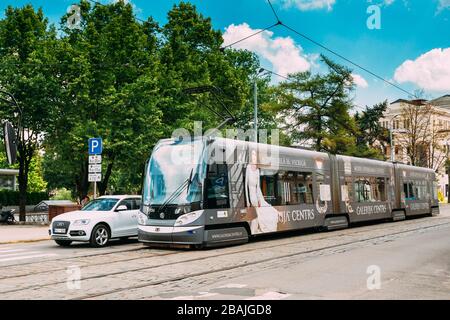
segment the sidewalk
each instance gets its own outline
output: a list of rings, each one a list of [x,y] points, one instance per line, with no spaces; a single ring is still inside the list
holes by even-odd
[[[48,226],[24,225],[0,225],[0,244],[4,244],[22,242],[32,242],[36,241],[49,240],[50,238],[48,234]]]

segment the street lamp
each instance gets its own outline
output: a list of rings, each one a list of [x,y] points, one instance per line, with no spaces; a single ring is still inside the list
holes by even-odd
[[[392,117],[391,121],[390,132],[390,140],[391,158],[391,162],[394,162],[395,158],[394,151],[394,147],[393,138],[394,140],[393,133],[393,129],[394,119],[399,116],[401,116],[398,114],[393,117]]]

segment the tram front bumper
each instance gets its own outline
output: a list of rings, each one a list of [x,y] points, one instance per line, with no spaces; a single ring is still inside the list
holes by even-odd
[[[188,226],[184,227],[180,226],[179,227],[173,226],[153,226],[139,225],[138,232],[138,240],[143,243],[168,244],[178,244],[189,245],[202,244],[204,240],[204,226]]]

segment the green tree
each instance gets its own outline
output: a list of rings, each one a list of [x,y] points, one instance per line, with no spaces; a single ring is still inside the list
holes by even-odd
[[[382,117],[388,106],[388,102],[384,100],[384,102],[376,104],[371,107],[367,107],[364,111],[355,113],[354,118],[358,129],[357,134],[355,155],[372,158],[375,158],[385,160],[385,152],[386,146],[389,142],[389,132],[386,128],[382,127],[379,121]],[[373,147],[378,143],[380,148]]]
[[[47,190],[47,183],[44,179],[43,177],[42,156],[38,154],[35,154],[32,159],[30,163],[30,169],[28,175],[28,191],[31,192],[42,192]]]
[[[223,107],[210,93],[200,94],[194,97],[183,94],[183,89],[199,86],[213,86],[219,88],[221,92],[219,96],[223,103],[228,106],[232,113],[237,114],[246,107],[250,95],[251,85],[250,78],[260,64],[255,55],[249,52],[229,49],[222,50],[223,39],[220,31],[213,29],[211,19],[199,14],[193,4],[181,2],[171,9],[168,14],[168,22],[161,28],[161,32],[163,40],[160,46],[159,54],[164,76],[160,78],[160,88],[165,99],[158,104],[163,113],[163,123],[166,124],[164,134],[169,137],[175,128],[183,128],[192,129],[194,121],[202,121],[204,130],[217,126],[223,119],[214,114],[211,109],[225,115]]]
[[[48,22],[41,9],[35,11],[31,5],[27,5],[21,8],[8,7],[5,12],[5,17],[0,24],[0,81],[2,89],[13,94],[23,110],[21,139],[18,144],[18,149],[20,205],[20,220],[25,221],[25,206],[27,202],[27,193],[29,182],[30,167],[34,156],[40,145],[40,135],[46,131],[47,124],[54,114],[52,107],[54,103],[53,99],[58,88],[51,71],[47,66],[52,62],[52,50],[48,50],[56,40],[56,33],[54,27],[49,27]],[[3,106],[0,110],[0,118],[16,123],[16,118],[12,106]]]
[[[131,162],[136,174],[140,175],[139,168],[143,166],[151,147],[159,137],[160,112],[156,107],[156,101],[159,96],[157,85],[159,65],[156,55],[156,38],[152,30],[156,26],[150,18],[148,23],[141,24],[136,21],[131,4],[120,2],[104,6],[100,5],[91,6],[87,1],[81,1],[82,30],[64,28],[66,34],[61,40],[58,58],[64,67],[61,73],[65,83],[63,97],[66,103],[60,108],[52,129],[46,139],[46,151],[50,154],[46,158],[48,173],[53,175],[52,163],[57,163],[62,169],[58,175],[65,174],[69,176],[62,185],[52,183],[52,187],[67,187],[69,180],[80,198],[87,194],[89,186],[88,180],[87,139],[98,135],[104,139],[103,168],[103,179],[99,185],[100,194],[105,193],[113,170],[116,166],[130,166]],[[61,21],[64,27],[66,15]]]
[[[281,83],[278,88],[278,95],[277,100],[274,104],[275,110],[281,112],[285,120],[283,128],[294,142],[305,145],[311,145],[316,151],[327,151],[333,153],[347,153],[348,147],[354,143],[355,124],[349,113],[352,104],[348,94],[354,87],[353,81],[350,70],[335,63],[322,55],[322,60],[328,68],[328,73],[314,75],[308,71],[289,75],[290,80]]]

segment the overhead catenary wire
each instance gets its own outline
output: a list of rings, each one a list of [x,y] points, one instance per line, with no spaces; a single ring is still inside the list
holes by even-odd
[[[225,46],[221,47],[221,50],[223,50],[230,47],[235,45],[246,40],[255,36],[263,32],[271,29],[281,24],[282,23],[278,22],[274,24],[273,24],[270,26],[263,29],[261,29],[254,33],[245,37]]]
[[[386,79],[358,63],[355,62],[332,49],[331,49],[317,41],[313,39],[309,36],[297,30],[282,22],[279,17],[270,0],[267,0],[273,14],[277,22],[263,29],[261,29],[254,33],[236,41],[225,46],[220,48],[222,50],[231,47],[239,43],[247,40],[263,32],[271,29],[279,25],[314,44],[354,66],[359,69],[367,73],[389,85],[411,96],[415,97],[415,94],[408,91]],[[268,72],[284,79],[289,80],[289,77],[284,76],[266,68],[263,68]],[[101,6],[107,6],[96,0],[86,0],[92,3]],[[146,21],[135,16],[135,19],[141,22],[146,23]],[[17,64],[12,62],[11,64]],[[35,64],[33,63],[28,63],[29,64]],[[100,66],[103,64],[99,64]]]
[[[382,81],[409,95],[414,96],[414,94],[393,83],[378,75],[370,70],[351,60],[347,58],[333,50],[325,46],[302,33],[298,31],[283,23],[281,23],[282,26],[298,35],[319,46],[325,50],[340,58],[354,66],[364,71]]]
[[[277,76],[281,78],[285,79],[289,81],[293,80],[292,79],[286,76],[284,76],[278,73],[263,67],[260,68],[267,72]]]
[[[278,24],[284,27],[288,30],[298,35],[316,45],[336,56],[356,67],[364,71],[378,79],[411,96],[416,96],[412,93],[378,75],[378,74],[347,58],[335,51],[322,44],[301,32],[300,32],[284,23],[280,21],[280,20],[270,0],[267,0],[270,7],[274,15],[278,22]]]

